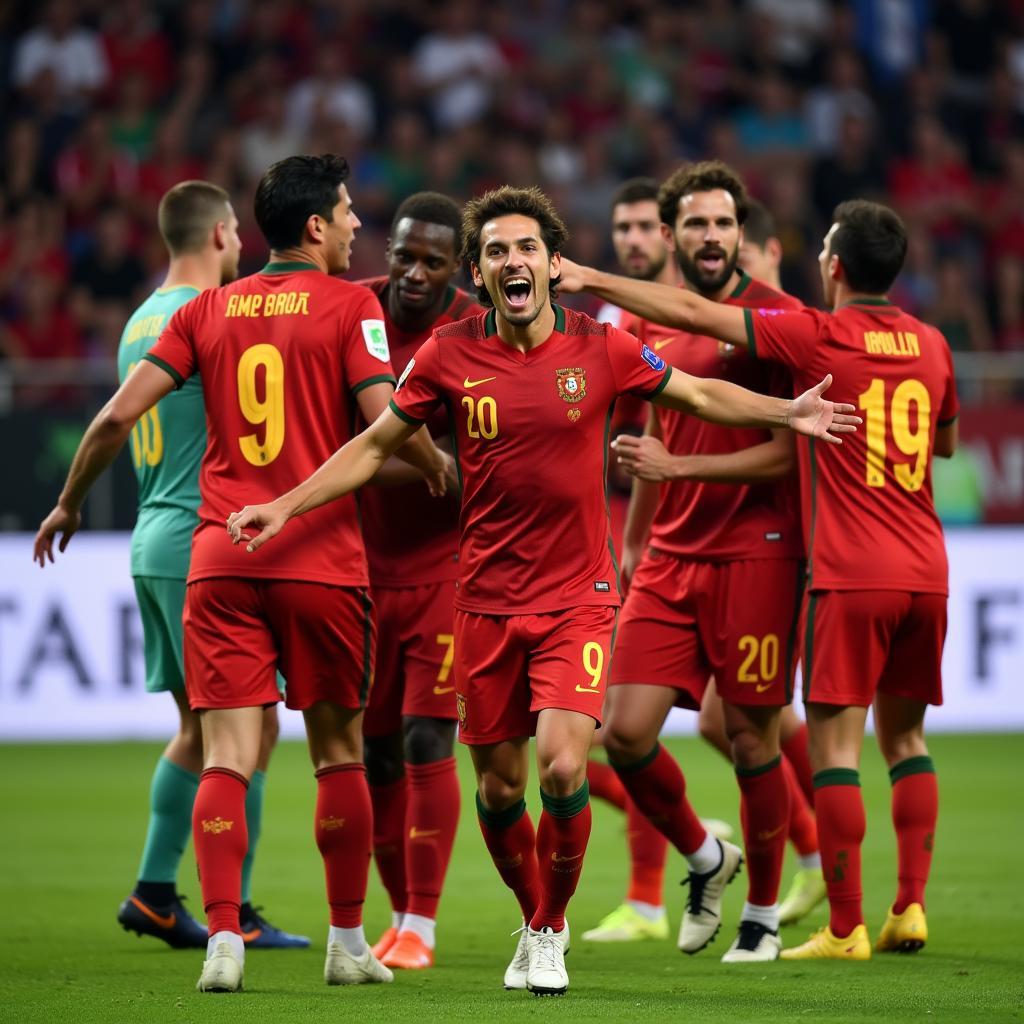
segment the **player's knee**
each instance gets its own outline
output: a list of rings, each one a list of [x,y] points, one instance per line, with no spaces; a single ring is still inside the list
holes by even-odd
[[[364,737],[364,761],[367,772],[367,780],[370,785],[387,785],[397,781],[404,775],[404,760],[400,733],[389,737]]]
[[[446,720],[424,717],[415,717],[411,716],[404,719],[404,758],[407,763],[416,765],[429,764],[451,757],[453,753],[455,733],[455,722]]]
[[[698,731],[701,738],[710,745],[721,748],[726,741],[720,716],[716,714],[711,714],[702,709],[698,716]]]
[[[892,735],[886,735],[880,729],[877,737],[880,751],[888,766],[892,766],[913,757],[926,756],[928,752],[924,738],[923,731],[917,731]]]
[[[729,737],[729,741],[732,759],[735,766],[742,769],[750,769],[759,768],[778,756],[779,751],[768,742],[767,738],[755,730],[746,728],[738,730]]]
[[[521,780],[503,777],[495,773],[487,772],[479,776],[478,783],[478,791],[482,802],[487,809],[493,811],[501,811],[517,803],[523,798],[525,790],[525,779]]]
[[[604,745],[609,758],[614,762],[621,764],[626,764],[638,760],[647,754],[653,744],[645,742],[647,738],[630,729],[627,724],[612,720],[606,723],[604,735]]]
[[[571,752],[559,752],[539,766],[539,779],[542,790],[552,796],[569,796],[576,792],[582,785],[586,775],[586,763]]]
[[[265,756],[269,754],[276,745],[280,734],[280,725],[277,707],[274,706],[264,712],[262,721],[261,744],[261,754]]]

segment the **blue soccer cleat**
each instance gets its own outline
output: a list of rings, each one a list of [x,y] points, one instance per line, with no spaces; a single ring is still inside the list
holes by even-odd
[[[117,921],[128,931],[135,931],[139,936],[148,935],[161,939],[173,948],[206,948],[208,939],[208,929],[193,918],[183,905],[183,898],[177,894],[168,905],[154,906],[133,893],[122,903],[117,914]]]
[[[246,903],[240,907],[240,925],[244,942],[247,949],[304,949],[310,947],[311,941],[309,937],[289,933],[276,927],[266,920],[259,912],[263,908],[258,908]]]

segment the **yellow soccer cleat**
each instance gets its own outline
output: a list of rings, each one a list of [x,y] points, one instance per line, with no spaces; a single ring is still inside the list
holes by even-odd
[[[826,926],[816,932],[802,945],[782,950],[780,956],[782,960],[831,959],[855,961],[868,961],[871,957],[871,947],[865,925],[860,924],[845,938],[837,938],[831,931],[830,926]]]
[[[651,939],[662,940],[667,939],[669,935],[667,915],[663,912],[658,919],[652,920],[644,916],[628,903],[624,903],[608,914],[593,928],[583,934],[583,940],[597,942],[631,942]]]
[[[779,908],[779,920],[781,925],[795,924],[809,913],[827,897],[827,891],[821,867],[809,869],[802,869],[797,872],[789,889]]]
[[[918,903],[910,903],[901,914],[896,915],[890,907],[874,948],[879,952],[896,952],[911,953],[919,951],[926,943],[928,938],[928,930],[923,907]]]

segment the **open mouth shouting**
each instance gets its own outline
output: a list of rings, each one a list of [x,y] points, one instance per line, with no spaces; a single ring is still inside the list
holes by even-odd
[[[714,278],[721,274],[725,267],[726,261],[726,253],[722,249],[709,247],[700,251],[697,255],[695,261],[699,269],[709,278]]]
[[[503,293],[509,308],[513,311],[526,311],[532,291],[532,285],[530,280],[527,276],[516,274],[506,278],[502,286]]]

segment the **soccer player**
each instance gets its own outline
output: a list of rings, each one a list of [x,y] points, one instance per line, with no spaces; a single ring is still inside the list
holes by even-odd
[[[606,424],[617,396],[628,392],[729,425],[790,427],[838,442],[838,434],[855,429],[847,407],[821,399],[829,379],[793,401],[757,395],[730,383],[674,373],[661,357],[622,331],[552,303],[566,230],[549,200],[539,190],[503,187],[467,203],[463,220],[463,249],[481,300],[493,309],[437,330],[405,369],[390,408],[301,485],[271,503],[245,507],[227,519],[232,539],[255,554],[292,519],[365,484],[396,448],[445,404],[450,409],[463,496],[455,620],[455,680],[461,739],[470,745],[478,782],[477,804],[483,836],[500,875],[517,897],[525,922],[504,985],[545,994],[563,994],[568,986],[563,954],[568,935],[564,912],[578,882],[591,825],[585,764],[601,706],[616,610],[619,603],[605,498]],[[530,736],[535,733],[543,813],[536,833],[524,801]]]
[[[344,183],[349,169],[344,160],[328,155],[290,157],[265,172],[256,189],[255,216],[272,254],[261,273],[201,294],[176,312],[156,343],[87,430],[71,468],[63,495],[36,535],[35,558],[44,565],[59,531],[62,550],[80,524],[79,509],[91,482],[113,459],[137,420],[172,389],[201,373],[209,430],[200,479],[200,521],[193,538],[184,624],[186,683],[191,708],[201,713],[205,765],[193,809],[193,837],[211,938],[198,987],[204,991],[236,991],[242,988],[244,951],[239,915],[241,869],[247,845],[244,811],[246,791],[258,760],[264,707],[279,700],[275,670],[279,664],[287,683],[286,704],[303,712],[317,784],[314,832],[324,862],[331,919],[324,976],[329,985],[393,980],[365,943],[361,921],[370,857],[372,816],[362,760],[361,711],[373,671],[373,622],[365,557],[353,498],[304,521],[283,543],[253,559],[232,546],[223,535],[229,492],[265,498],[307,474],[349,436],[356,411],[372,422],[386,406],[394,386],[380,306],[371,291],[329,276],[347,269],[358,221]],[[443,493],[449,460],[424,434],[411,438],[402,455],[415,461],[433,489]]]
[[[780,268],[783,252],[782,244],[776,233],[774,218],[768,209],[756,199],[748,196],[748,212],[743,227],[743,239],[740,245],[738,264],[751,278],[764,282],[777,291],[782,291]]]
[[[458,563],[458,498],[432,499],[415,469],[394,460],[372,482],[394,485],[364,488],[359,499],[377,622],[376,670],[364,717],[365,760],[374,814],[373,854],[392,905],[392,923],[373,949],[387,967],[415,969],[433,965],[437,909],[459,819],[460,793],[453,749],[456,720],[452,619]],[[404,199],[394,215],[387,250],[388,275],[362,282],[378,295],[394,365],[404,366],[435,329],[478,311],[477,303],[451,283],[459,267],[461,209],[453,200],[437,192],[422,192]],[[441,415],[429,424],[434,436],[447,434],[447,416]]]
[[[136,887],[119,909],[118,921],[128,930],[159,937],[174,947],[206,948],[208,933],[186,910],[174,888],[178,869],[191,828],[192,808],[202,766],[202,741],[199,715],[189,708],[184,685],[182,621],[191,537],[198,521],[200,461],[207,441],[201,382],[197,379],[153,407],[131,431],[132,459],[139,486],[139,510],[132,540],[132,573],[143,626],[147,692],[170,692],[178,709],[179,727],[156,766],[151,783],[149,824]],[[240,246],[227,193],[209,182],[186,181],[175,186],[161,199],[157,220],[171,259],[164,283],[139,307],[126,324],[118,350],[119,375],[122,382],[149,350],[175,311],[202,291],[236,279]],[[240,922],[249,947],[281,948],[309,946],[307,937],[290,935],[267,922],[253,907],[251,896],[252,865],[261,827],[265,774],[278,731],[276,706],[266,709],[259,760],[245,800],[249,845],[243,866]]]
[[[729,309],[684,292],[562,264],[572,289],[586,288],[644,317],[689,330],[699,330],[791,367],[797,387],[824,365],[835,366],[866,417],[866,429],[839,453],[812,442],[799,448],[801,491],[809,559],[808,594],[801,619],[802,665],[820,844],[830,906],[830,922],[802,945],[782,952],[783,959],[869,960],[871,948],[861,909],[860,851],[865,827],[858,768],[867,708],[873,705],[876,734],[892,780],[892,814],[898,849],[898,890],[874,948],[878,951],[915,951],[927,941],[924,893],[931,863],[938,799],[934,767],[923,736],[926,706],[941,703],[941,657],[946,628],[948,568],[942,533],[931,497],[931,459],[951,456],[956,446],[958,405],[950,350],[941,333],[892,305],[886,297],[904,261],[907,244],[906,228],[891,209],[869,201],[853,200],[838,205],[818,259],[824,295],[833,312]]]

